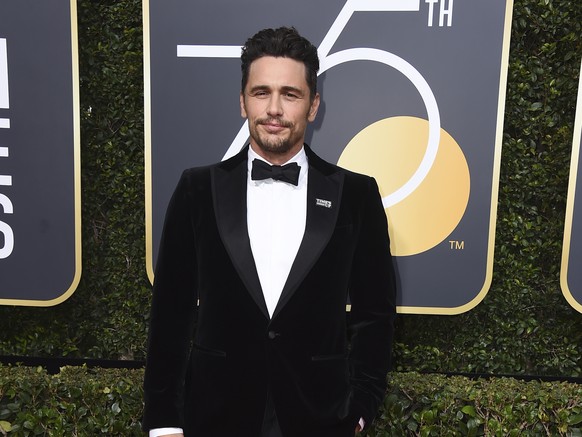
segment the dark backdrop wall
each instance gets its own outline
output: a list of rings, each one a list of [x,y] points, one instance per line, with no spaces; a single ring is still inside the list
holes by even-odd
[[[397,328],[396,365],[398,370],[426,370],[447,372],[579,376],[582,368],[582,315],[568,305],[560,289],[559,273],[573,127],[582,45],[582,7],[578,0],[515,0],[504,134],[493,285],[484,301],[470,312],[456,316],[400,315]],[[83,273],[77,292],[65,302],[52,308],[0,307],[0,355],[119,359],[144,359],[150,297],[144,257],[143,78],[141,2],[136,0],[102,1],[79,0],[78,13],[81,102]]]

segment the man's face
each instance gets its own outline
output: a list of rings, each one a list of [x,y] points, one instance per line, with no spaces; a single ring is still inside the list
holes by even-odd
[[[301,62],[289,58],[265,56],[253,61],[250,66],[247,84],[240,97],[241,116],[248,119],[251,141],[254,150],[261,155],[272,162],[277,161],[283,162],[299,151],[303,144],[305,132],[308,123],[314,120],[318,109],[320,99],[318,93],[311,102],[309,87],[307,83],[305,65]]]

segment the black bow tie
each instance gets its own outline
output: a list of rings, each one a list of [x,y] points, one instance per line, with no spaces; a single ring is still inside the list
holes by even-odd
[[[251,176],[252,180],[262,180],[270,178],[274,180],[286,182],[291,184],[297,186],[300,172],[300,166],[295,162],[281,166],[277,165],[271,165],[259,159],[254,159],[252,163],[252,169]]]

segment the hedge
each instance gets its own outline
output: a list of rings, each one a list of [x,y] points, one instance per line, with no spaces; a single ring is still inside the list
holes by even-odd
[[[379,417],[365,435],[369,437],[409,436],[582,436],[582,385],[570,383],[526,382],[508,378],[475,379],[409,372],[389,374],[389,389]],[[64,367],[57,375],[50,375],[40,367],[0,367],[0,435],[15,436],[92,436],[101,435],[125,437],[141,436],[142,386],[143,370],[95,369],[84,367]]]
[[[493,283],[485,300],[470,312],[455,317],[403,315],[398,320],[395,356],[398,371],[464,372],[578,376],[582,374],[582,316],[568,305],[560,291],[559,272],[573,123],[582,45],[582,8],[579,0],[514,0],[514,8],[503,147]],[[0,355],[125,359],[144,359],[151,288],[146,276],[144,252],[143,83],[141,0],[78,0],[78,11],[82,148],[82,186],[83,270],[81,282],[73,297],[54,308],[26,308],[0,307]]]
[[[42,367],[0,367],[0,434],[12,436],[49,436],[60,437],[105,435],[110,436],[124,436],[141,435],[142,390],[141,383],[143,376],[143,370],[99,369],[89,369],[85,367],[63,367],[57,375],[49,375]]]

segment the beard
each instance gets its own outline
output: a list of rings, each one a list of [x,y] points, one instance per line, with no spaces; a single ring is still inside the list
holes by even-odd
[[[265,133],[262,133],[258,130],[260,125],[266,124],[274,122],[283,127],[288,128],[293,132],[293,123],[281,119],[267,118],[259,118],[261,119],[256,119],[250,128],[250,135],[259,148],[265,152],[273,154],[285,154],[292,149],[300,138],[295,138],[290,135],[285,137],[271,136]]]

